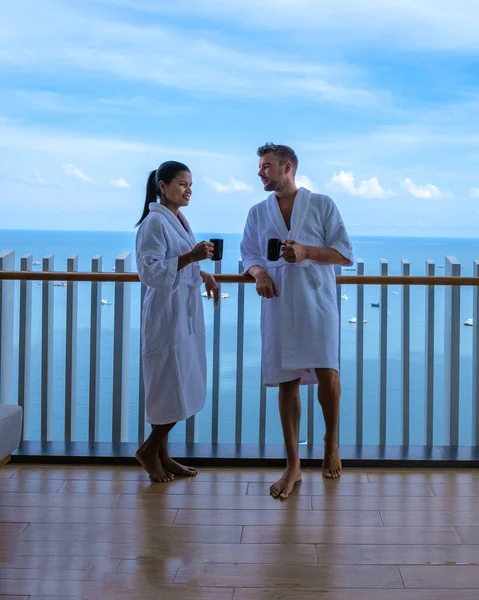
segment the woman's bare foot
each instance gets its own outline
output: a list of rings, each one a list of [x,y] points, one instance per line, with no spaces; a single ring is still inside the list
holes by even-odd
[[[274,498],[287,499],[291,493],[296,483],[300,482],[302,478],[301,470],[299,464],[293,467],[287,467],[285,472],[281,478],[270,487],[270,493]]]
[[[162,459],[162,463],[164,467],[168,472],[178,476],[187,477],[192,477],[197,476],[198,472],[195,468],[182,465],[170,457]]]
[[[322,473],[324,478],[331,479],[336,479],[341,476],[342,466],[339,453],[339,449],[336,443],[330,444],[325,439],[324,450],[324,456],[322,466]]]
[[[156,452],[154,453],[149,452],[141,447],[136,451],[135,457],[140,464],[148,474],[152,482],[159,483],[166,483],[174,480],[174,475],[168,472],[162,465]]]

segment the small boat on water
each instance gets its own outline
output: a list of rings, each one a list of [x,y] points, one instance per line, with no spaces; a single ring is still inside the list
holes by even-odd
[[[342,300],[348,300],[348,296],[346,294],[342,294],[341,297]]]
[[[378,307],[378,308],[380,307],[380,303],[378,302],[371,302],[371,306],[374,307]]]
[[[356,324],[357,322],[357,318],[355,317],[351,317],[353,318],[350,318],[348,322],[352,324]],[[363,323],[367,323],[367,319],[366,321],[364,318]]]
[[[473,324],[473,320],[474,319],[470,318],[468,319],[464,322],[465,327],[466,326],[473,326],[474,322]]]
[[[101,300],[101,305],[110,305],[112,304],[111,301],[104,299]]]
[[[54,281],[53,284],[53,286],[58,287],[67,287],[67,282],[61,281]]]
[[[223,299],[229,298],[229,294],[224,292],[220,294]],[[208,297],[208,293],[205,291],[203,292],[202,292],[201,296],[206,298]]]

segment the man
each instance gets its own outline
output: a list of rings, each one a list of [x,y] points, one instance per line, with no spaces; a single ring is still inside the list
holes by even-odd
[[[266,200],[252,207],[248,216],[241,245],[241,252],[245,270],[255,278],[257,292],[262,298],[261,321],[263,376],[266,387],[279,387],[279,408],[287,457],[286,473],[270,488],[271,496],[286,499],[302,476],[298,451],[300,422],[300,401],[299,386],[318,383],[318,397],[323,413],[326,430],[324,441],[323,477],[338,478],[342,472],[337,437],[340,396],[339,361],[339,322],[334,265],[353,265],[352,246],[337,207],[329,197],[296,187],[295,181],[298,159],[294,151],[288,146],[268,144],[258,149],[260,178],[266,191],[272,192]],[[277,261],[267,260],[268,239],[280,239],[284,243],[282,256]]]

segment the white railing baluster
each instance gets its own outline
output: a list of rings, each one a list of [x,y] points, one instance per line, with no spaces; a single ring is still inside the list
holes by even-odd
[[[339,368],[341,373],[341,322],[342,308],[341,303],[342,287],[339,283],[336,286],[336,297],[338,309],[338,329],[339,327],[338,336],[338,354]],[[337,435],[338,444],[340,443],[341,417],[341,403],[340,408],[338,416]],[[335,265],[334,270],[336,276],[340,276],[342,272],[342,267],[339,265]]]
[[[14,281],[0,280],[0,403],[13,403],[13,356],[14,334]],[[15,254],[13,250],[0,252],[0,271],[13,271],[15,268]]]
[[[89,432],[88,437],[90,444],[99,441],[99,416],[100,394],[100,371],[101,339],[101,304],[102,282],[91,282],[90,323],[90,358],[89,381]],[[91,267],[92,273],[100,273],[102,270],[102,255],[97,255],[92,258],[92,263]]]
[[[388,285],[381,285],[380,300],[380,408],[379,441],[380,445],[386,445],[387,416],[387,356],[388,334]],[[386,259],[381,259],[380,264],[381,276],[388,276],[388,263]]]
[[[364,285],[357,284],[357,327],[356,350],[356,444],[362,445],[363,441],[363,432],[364,402],[363,398],[364,390],[364,301]],[[361,259],[357,259],[357,274],[359,277],[364,276],[364,261]]]
[[[472,445],[475,446],[479,445],[479,287],[475,286],[473,292],[473,354],[472,358],[473,382],[472,405]],[[479,278],[479,261],[475,260],[473,264],[473,275]]]
[[[435,352],[435,286],[426,286],[425,344],[425,440],[427,446],[432,446],[434,438],[434,374]],[[428,259],[426,262],[426,276],[435,277],[435,263]]]
[[[18,404],[23,408],[23,423],[22,440],[28,440],[30,435],[30,414],[31,392],[31,352],[32,330],[32,281],[20,281],[19,346],[18,383]],[[33,265],[33,258],[32,254],[27,254],[21,258],[21,271],[32,271]]]
[[[445,317],[444,382],[445,386],[444,395],[445,416],[444,414],[445,437],[444,444],[450,446],[458,446],[459,438],[459,413],[460,347],[460,303],[461,295],[459,286],[447,286],[445,290]],[[446,259],[446,276],[455,277],[461,277],[461,266],[455,257],[449,256]]]
[[[130,356],[130,335],[131,289],[129,283],[117,282],[115,286],[114,329],[113,372],[112,434],[112,442],[116,443],[128,441],[128,408],[129,386]],[[131,269],[131,252],[124,252],[118,256],[115,262],[115,273],[128,273]]]
[[[52,441],[53,382],[53,337],[54,315],[53,281],[42,281],[42,348],[41,353],[42,357],[41,382],[41,442]],[[54,254],[49,254],[43,258],[42,265],[42,270],[46,272],[54,271]]]
[[[145,413],[146,409],[145,402],[145,392],[143,375],[142,362],[143,359],[142,354],[142,338],[141,334],[143,321],[143,310],[144,300],[147,288],[148,287],[141,283],[140,302],[140,338],[139,361],[139,401],[138,424],[138,441],[140,445],[145,440]],[[186,427],[186,434],[188,439],[189,423],[192,418],[194,424],[194,416],[187,420]],[[193,441],[194,439],[194,431],[193,433]]]
[[[212,389],[212,425],[211,440],[213,444],[217,444],[219,436],[219,400],[220,378],[221,327],[221,318],[222,302],[220,301],[218,306],[214,311],[213,353],[213,366]],[[221,274],[222,270],[222,261],[215,261],[215,274]],[[219,292],[221,298],[221,285],[219,285]]]
[[[316,386],[312,385],[308,385],[307,408],[307,442],[309,446],[314,446],[314,427],[315,405],[315,390]]]
[[[64,438],[66,442],[74,441],[76,432],[76,398],[77,376],[77,344],[78,322],[78,282],[71,281],[67,282],[66,315],[66,351],[65,374],[65,417]],[[78,255],[73,255],[67,259],[67,272],[78,272]]]
[[[235,426],[235,444],[241,444],[242,440],[243,404],[243,379],[244,357],[244,325],[245,303],[245,288],[244,284],[238,284],[238,291],[237,324],[237,353],[236,376],[236,403]],[[238,272],[243,274],[243,264],[240,260],[238,267]]]
[[[409,446],[410,440],[410,286],[404,285],[402,288],[402,302],[401,337],[401,369],[402,373],[401,382],[402,410],[402,442],[403,446]],[[410,262],[404,259],[402,261],[402,276],[410,276]]]

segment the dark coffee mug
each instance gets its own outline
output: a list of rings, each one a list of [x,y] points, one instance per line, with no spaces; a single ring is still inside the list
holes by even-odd
[[[223,257],[223,239],[210,239],[209,241],[214,244],[213,255],[210,260],[217,261],[221,261]]]
[[[267,257],[268,261],[275,261],[279,260],[281,253],[281,249],[283,245],[284,245],[280,239],[274,238],[268,239]]]

